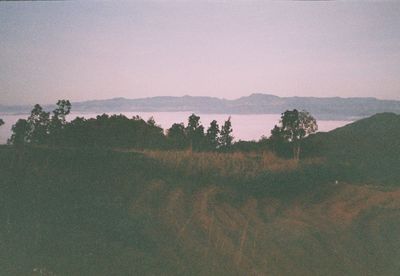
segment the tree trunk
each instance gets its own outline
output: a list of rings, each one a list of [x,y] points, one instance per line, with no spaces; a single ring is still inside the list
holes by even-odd
[[[294,142],[293,147],[293,159],[297,161],[300,159],[300,144],[296,142]]]
[[[297,155],[296,159],[299,160],[300,158],[300,151],[301,149],[299,144],[297,147]]]

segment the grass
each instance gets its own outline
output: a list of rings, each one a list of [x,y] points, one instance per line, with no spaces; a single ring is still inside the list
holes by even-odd
[[[298,169],[300,165],[320,164],[323,159],[309,159],[304,161],[300,164],[294,160],[280,158],[270,152],[256,153],[243,153],[239,152],[229,153],[207,152],[175,151],[143,151],[144,155],[156,160],[169,169],[177,172],[183,175],[194,176],[201,176],[205,177],[209,176],[230,177],[237,177],[249,179],[256,177],[263,173],[268,172],[278,173],[279,172],[290,172]]]
[[[231,203],[239,203],[248,196],[258,197],[271,196],[288,200],[316,189],[323,188],[328,183],[333,183],[340,172],[329,166],[323,158],[311,158],[299,161],[281,158],[270,152],[256,153],[242,153],[238,152],[230,153],[206,152],[176,151],[143,151],[143,155],[157,162],[162,169],[164,177],[169,175],[169,182],[181,186],[188,191],[194,192],[207,186],[214,185],[218,187],[232,189],[238,196]]]
[[[347,254],[358,258],[352,246],[364,246],[370,239],[382,246],[382,258],[389,256],[391,247],[369,236],[369,232],[362,233],[366,238],[361,241],[351,236],[353,232],[339,229],[337,233],[329,230],[342,225],[349,211],[353,209],[350,225],[365,215],[358,229],[374,229],[374,221],[382,221],[389,228],[393,220],[394,228],[399,226],[395,211],[400,193],[378,192],[365,186],[342,190],[333,186],[324,190],[324,185],[341,176],[343,171],[320,159],[303,160],[298,163],[276,157],[272,154],[172,152],[163,151],[125,152],[95,149],[56,149],[27,147],[23,152],[17,152],[11,147],[0,147],[1,203],[0,218],[4,223],[0,227],[2,245],[0,249],[0,275],[35,275],[33,268],[57,275],[244,275],[257,271],[261,274],[292,274],[299,271],[306,276],[316,271],[327,276],[327,272],[353,271],[362,273],[351,265],[336,260]],[[396,232],[388,231],[390,241],[395,241]],[[365,270],[373,269],[359,257]],[[370,206],[384,207],[371,213]],[[388,263],[386,271],[395,271]],[[338,254],[330,250],[337,245]],[[336,239],[347,236],[345,242]],[[392,260],[400,255],[395,251]],[[374,246],[367,253],[374,252]]]

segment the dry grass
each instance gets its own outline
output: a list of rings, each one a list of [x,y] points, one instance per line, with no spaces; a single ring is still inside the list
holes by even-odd
[[[222,177],[232,176],[249,177],[253,177],[267,171],[273,172],[286,171],[292,171],[298,167],[299,163],[294,160],[288,160],[280,158],[270,152],[258,153],[242,153],[238,152],[234,153],[197,152],[185,151],[144,151],[143,153],[147,156],[155,159],[159,161],[170,169],[186,175],[216,175]],[[301,163],[320,162],[320,160],[308,160]]]
[[[324,201],[312,203],[304,197],[290,203],[270,198],[257,199],[249,198],[240,205],[234,205],[220,199],[219,195],[226,193],[226,189],[214,186],[204,187],[193,194],[179,188],[168,191],[161,200],[166,200],[165,208],[154,207],[154,212],[177,237],[182,250],[195,255],[196,263],[203,264],[200,275],[340,275],[344,271],[351,271],[355,275],[393,275],[395,255],[392,250],[392,243],[398,244],[397,233],[400,218],[398,214],[400,191],[384,192],[371,188],[344,184],[332,186],[332,190]],[[369,252],[363,246],[377,246],[383,259],[391,258],[386,268],[381,259],[368,261]],[[383,230],[388,236],[389,242],[381,238]],[[268,209],[277,209],[272,216]],[[133,212],[139,212],[140,208],[133,208]],[[385,271],[380,274],[376,271]],[[363,231],[359,232],[361,226]]]

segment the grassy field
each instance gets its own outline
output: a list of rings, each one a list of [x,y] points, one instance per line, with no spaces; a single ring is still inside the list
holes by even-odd
[[[362,182],[369,177],[351,174],[352,166],[340,165],[321,159],[302,160],[298,163],[278,158],[272,154],[214,153],[171,152],[165,151],[125,152],[94,149],[61,149],[27,148],[22,152],[9,147],[0,147],[1,198],[1,224],[0,275],[248,275],[394,275],[399,271],[400,241],[398,234],[400,227],[400,190],[394,185],[381,185],[378,181]]]

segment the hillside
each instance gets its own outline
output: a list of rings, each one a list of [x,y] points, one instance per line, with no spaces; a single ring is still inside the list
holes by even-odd
[[[126,112],[131,111],[152,112],[169,111],[173,112],[180,111],[187,111],[199,113],[228,114],[279,114],[286,110],[295,108],[300,110],[304,109],[308,111],[319,119],[351,119],[365,117],[382,112],[389,112],[400,113],[400,101],[390,100],[379,100],[375,98],[341,98],[337,97],[331,98],[303,97],[282,97],[266,94],[251,94],[251,95],[232,100],[209,97],[188,96],[178,97],[167,97],[169,96],[135,99],[116,98],[105,100],[96,100],[72,103],[74,112],[94,112],[98,113],[109,112]],[[31,106],[5,106],[0,105],[0,113],[29,113]],[[44,107],[49,110],[54,109],[53,105]]]
[[[350,163],[358,168],[361,174],[369,175],[373,174],[382,179],[396,179],[400,177],[398,170],[400,166],[400,116],[393,113],[380,113],[364,119],[359,120],[345,126],[326,133],[318,133],[309,137],[305,142],[304,151],[306,156],[324,156],[333,161],[344,163]]]
[[[298,164],[267,154],[160,152],[120,152],[92,149],[61,149],[27,148],[22,152],[9,147],[0,147],[1,199],[1,225],[0,275],[267,275],[394,275],[399,271],[400,241],[398,234],[400,227],[400,189],[381,185],[365,185],[359,182],[342,181],[338,184],[334,184],[341,171],[320,159],[307,159]]]

